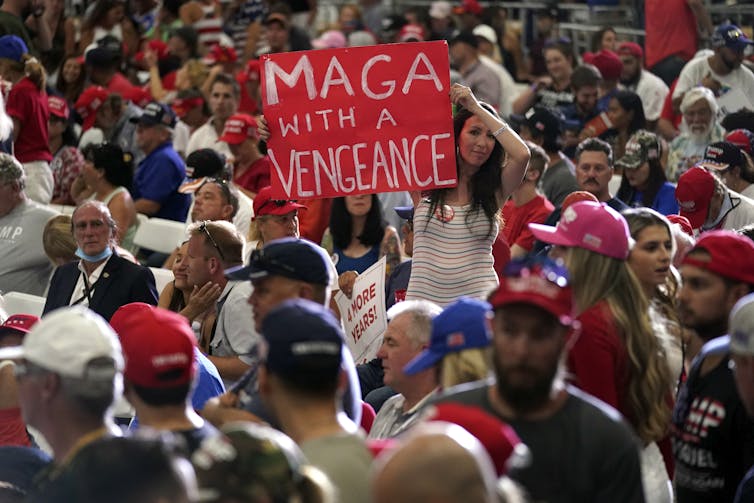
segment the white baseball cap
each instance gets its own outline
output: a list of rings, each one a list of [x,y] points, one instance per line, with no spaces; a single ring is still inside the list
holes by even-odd
[[[81,306],[72,306],[58,309],[42,318],[29,332],[24,338],[22,345],[0,349],[0,360],[22,358],[43,368],[67,377],[103,379],[107,376],[89,374],[89,365],[94,359],[108,358],[113,361],[112,376],[123,370],[124,363],[120,344],[117,336],[108,323],[99,315]]]
[[[741,298],[735,305],[731,311],[729,319],[730,347],[731,351],[736,354],[750,355],[754,356],[754,292]]]
[[[452,6],[449,1],[439,0],[431,3],[429,11],[429,17],[437,19],[442,19],[446,18],[450,16],[452,11]]]
[[[483,38],[492,44],[497,44],[497,35],[492,27],[484,24],[480,24],[473,29],[473,33],[475,36]]]

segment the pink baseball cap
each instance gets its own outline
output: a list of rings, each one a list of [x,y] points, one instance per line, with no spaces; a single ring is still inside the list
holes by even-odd
[[[529,223],[529,227],[536,238],[546,243],[563,246],[584,248],[598,254],[623,260],[627,259],[632,243],[628,226],[624,218],[615,210],[604,203],[598,203],[587,201],[582,201],[573,204],[562,213],[560,220],[556,227]]]

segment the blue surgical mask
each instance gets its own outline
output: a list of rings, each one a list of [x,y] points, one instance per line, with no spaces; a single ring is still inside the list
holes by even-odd
[[[91,262],[98,262],[106,259],[110,257],[113,252],[112,247],[107,246],[103,251],[96,255],[87,255],[80,247],[76,249],[76,256],[86,261]]]

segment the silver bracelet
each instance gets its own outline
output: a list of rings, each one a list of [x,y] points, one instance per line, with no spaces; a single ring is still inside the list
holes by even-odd
[[[509,125],[505,123],[503,123],[503,125],[497,130],[493,133],[494,138],[498,138],[500,134],[504,132],[507,129],[509,129]]]

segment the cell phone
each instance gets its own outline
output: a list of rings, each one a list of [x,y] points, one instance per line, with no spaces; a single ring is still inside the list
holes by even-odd
[[[234,383],[233,383],[228,391],[237,394],[247,386],[249,382],[250,382],[257,377],[258,364],[254,364]]]

